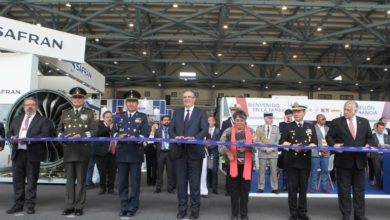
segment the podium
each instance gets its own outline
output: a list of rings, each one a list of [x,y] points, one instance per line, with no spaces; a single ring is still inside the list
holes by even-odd
[[[383,153],[383,192],[387,194],[390,194],[390,153]]]

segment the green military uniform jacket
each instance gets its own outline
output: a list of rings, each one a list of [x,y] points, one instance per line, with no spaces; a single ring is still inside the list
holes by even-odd
[[[74,109],[72,108],[65,110],[62,113],[61,119],[57,130],[59,137],[65,137],[69,136],[71,137],[79,133],[81,137],[94,137],[96,133],[97,128],[97,124],[94,118],[93,110],[82,106],[77,115]],[[89,161],[91,153],[91,142],[81,142],[77,141],[73,142],[63,142],[64,162],[73,162],[78,161],[83,162]]]

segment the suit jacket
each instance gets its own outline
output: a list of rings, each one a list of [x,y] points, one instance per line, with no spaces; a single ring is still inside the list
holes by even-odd
[[[164,138],[163,131],[164,133],[163,128],[165,127],[161,126],[160,126],[158,130],[156,131],[155,138]],[[157,153],[157,157],[159,157],[161,149],[162,142],[158,142],[156,143]],[[171,150],[173,144],[171,143],[169,143],[169,150]],[[170,129],[168,126],[168,134],[169,136],[169,131]]]
[[[317,137],[317,142],[318,140],[317,146],[323,146],[323,144],[322,140],[326,138],[325,137],[329,130],[329,127],[325,125],[324,124],[325,135],[324,137],[319,126],[317,125],[319,124],[315,124],[314,126],[316,131]],[[319,151],[317,150],[312,150],[311,154],[313,158],[314,157],[319,157]],[[328,157],[330,156],[330,152],[329,151],[326,155],[322,153],[322,156],[326,156]]]
[[[57,129],[59,136],[64,136],[71,135],[80,134],[81,137],[85,137],[89,136],[93,137],[96,135],[97,125],[94,118],[94,114],[92,110],[83,106],[78,113],[79,114],[75,114],[74,109],[70,108],[62,112],[61,119]],[[64,156],[64,162],[88,162],[90,158],[91,154],[91,143],[87,142],[79,142],[63,142]]]
[[[270,131],[269,145],[270,144],[278,144],[280,139],[280,134],[278,126],[274,125],[272,125]],[[265,152],[264,148],[258,148],[258,156],[261,160],[262,159],[278,158],[278,150],[277,148],[273,148],[272,151],[272,153],[268,154]],[[265,125],[259,125],[256,130],[256,134],[259,139],[262,143],[265,143],[266,137]]]
[[[383,133],[384,143],[385,144],[390,144],[390,140],[389,135]],[[373,158],[378,157],[379,153],[375,152],[371,152],[367,154],[368,157]],[[374,132],[373,135],[373,136],[377,145],[379,145],[379,141],[377,136]]]
[[[126,134],[130,137],[142,137],[146,138],[149,137],[149,127],[147,118],[146,114],[136,111],[132,117],[129,117],[128,112],[124,112],[116,114],[114,121],[113,132],[116,136],[120,134]],[[144,160],[144,154],[143,143],[135,142],[118,141],[116,149],[116,162],[135,163],[142,163]]]
[[[5,138],[5,131],[3,123],[0,122],[0,134],[1,138]],[[0,147],[4,147],[5,143],[6,142],[0,142]]]
[[[305,122],[304,121],[301,128],[299,128],[296,122],[292,122],[287,124],[282,134],[279,144],[283,144],[285,142],[289,142],[291,145],[299,143],[303,145],[307,146],[311,144],[317,144],[317,138],[316,131],[313,125]],[[297,153],[293,150],[289,150],[287,153],[287,157],[286,161],[287,163],[287,167],[295,168],[299,168],[310,169],[311,165],[311,151],[302,151]]]
[[[50,133],[50,124],[49,126],[50,121],[44,117],[36,113],[34,117],[30,123],[26,134],[26,138],[38,138],[49,137]],[[46,142],[38,142],[34,141],[27,143],[27,157],[29,161],[38,162],[44,160],[45,156],[45,152]],[[20,131],[25,114],[22,115],[20,115],[13,119],[8,130],[7,135],[8,139],[12,136],[19,136]],[[16,157],[18,148],[18,143],[12,143],[12,148],[11,157],[13,161]]]
[[[220,129],[216,127],[215,128],[211,138],[209,132],[206,136],[206,139],[209,140],[218,141],[220,138],[221,134],[222,134]],[[213,154],[215,156],[213,157],[218,157],[218,145],[211,145],[211,146],[207,148],[208,152],[209,155]]]
[[[223,121],[221,128],[221,135],[227,128],[232,127],[233,123],[232,125],[232,117],[229,117],[227,120]]]
[[[105,156],[108,152],[110,145],[111,142],[109,141],[99,141],[94,143],[95,145],[95,155],[101,156]],[[109,127],[107,127],[104,123],[104,121],[100,121],[98,124],[97,130],[96,133],[96,137],[111,137],[111,131]]]
[[[195,107],[194,108],[186,128],[187,134],[186,136],[193,137],[199,140],[203,139],[208,133],[208,127],[207,116],[205,112],[199,108]],[[185,158],[194,159],[199,159],[204,158],[205,154],[205,150],[203,145],[189,144],[173,144],[171,151],[171,155],[173,159]],[[169,132],[171,138],[176,138],[176,136],[184,136],[184,126],[185,108],[181,108],[174,111],[172,120]]]
[[[356,116],[357,128],[356,134],[356,138],[354,140],[349,131],[349,128],[345,117],[340,117],[332,121],[328,132],[326,136],[326,140],[329,146],[333,146],[337,143],[343,143],[344,146],[357,147],[361,147],[367,144],[374,146],[375,142],[368,120],[364,118]],[[342,168],[353,168],[354,164],[360,169],[365,169],[367,162],[367,158],[366,153],[354,152],[343,152],[341,153],[336,153],[335,158],[335,166]]]

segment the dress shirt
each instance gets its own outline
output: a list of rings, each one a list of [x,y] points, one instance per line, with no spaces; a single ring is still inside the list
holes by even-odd
[[[22,122],[21,127],[20,129],[18,138],[26,138],[26,135],[29,127],[36,113],[34,113],[30,115],[29,122],[26,128],[25,125],[25,121],[27,118],[27,114],[25,114],[25,116]],[[27,144],[24,142],[22,145],[21,142],[19,142],[18,145],[18,149],[26,150],[27,148]]]
[[[184,117],[184,121],[186,116],[187,115],[187,110],[191,110],[188,112],[189,114],[189,119],[191,119],[192,112],[194,108],[194,106],[190,107],[192,108],[187,108],[185,107],[184,115],[183,119]]]
[[[385,144],[384,141],[384,135],[382,134],[376,133],[377,138],[380,145],[384,145]]]

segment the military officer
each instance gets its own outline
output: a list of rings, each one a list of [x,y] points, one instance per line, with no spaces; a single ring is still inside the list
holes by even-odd
[[[287,153],[288,181],[288,200],[290,212],[290,220],[294,220],[298,219],[303,220],[307,220],[311,219],[307,215],[307,199],[306,199],[308,179],[310,173],[311,163],[311,153],[307,150],[296,149],[294,150],[289,150]],[[279,143],[284,145],[301,146],[315,146],[317,142],[317,137],[314,126],[305,122],[304,121],[305,111],[307,107],[295,102],[292,106],[293,116],[295,120],[294,122],[287,124],[283,132]],[[299,192],[299,201],[297,205],[297,195]]]
[[[90,142],[82,142],[76,141],[74,142],[63,142],[64,160],[67,181],[66,186],[66,208],[62,214],[65,215],[69,215],[73,213],[78,216],[83,215],[83,210],[86,199],[86,185],[85,180],[89,158],[91,154],[90,149]],[[62,111],[61,119],[57,129],[58,133],[58,137],[78,138],[79,137],[94,137],[97,129],[97,124],[94,118],[94,113],[91,109],[84,107],[86,91],[82,88],[76,87],[70,90],[69,92],[71,96],[72,108]]]
[[[143,146],[142,142],[138,142],[118,141],[116,151],[116,159],[118,167],[119,194],[121,209],[118,216],[125,216],[130,217],[134,216],[139,206],[139,205],[141,170],[141,165],[144,160]],[[131,90],[125,94],[125,99],[126,111],[117,114],[114,120],[113,132],[115,137],[123,138],[130,137],[149,137],[149,127],[147,117],[145,114],[137,111],[138,105],[138,101],[141,96],[136,90]],[[129,173],[131,177],[131,192],[129,196]]]

